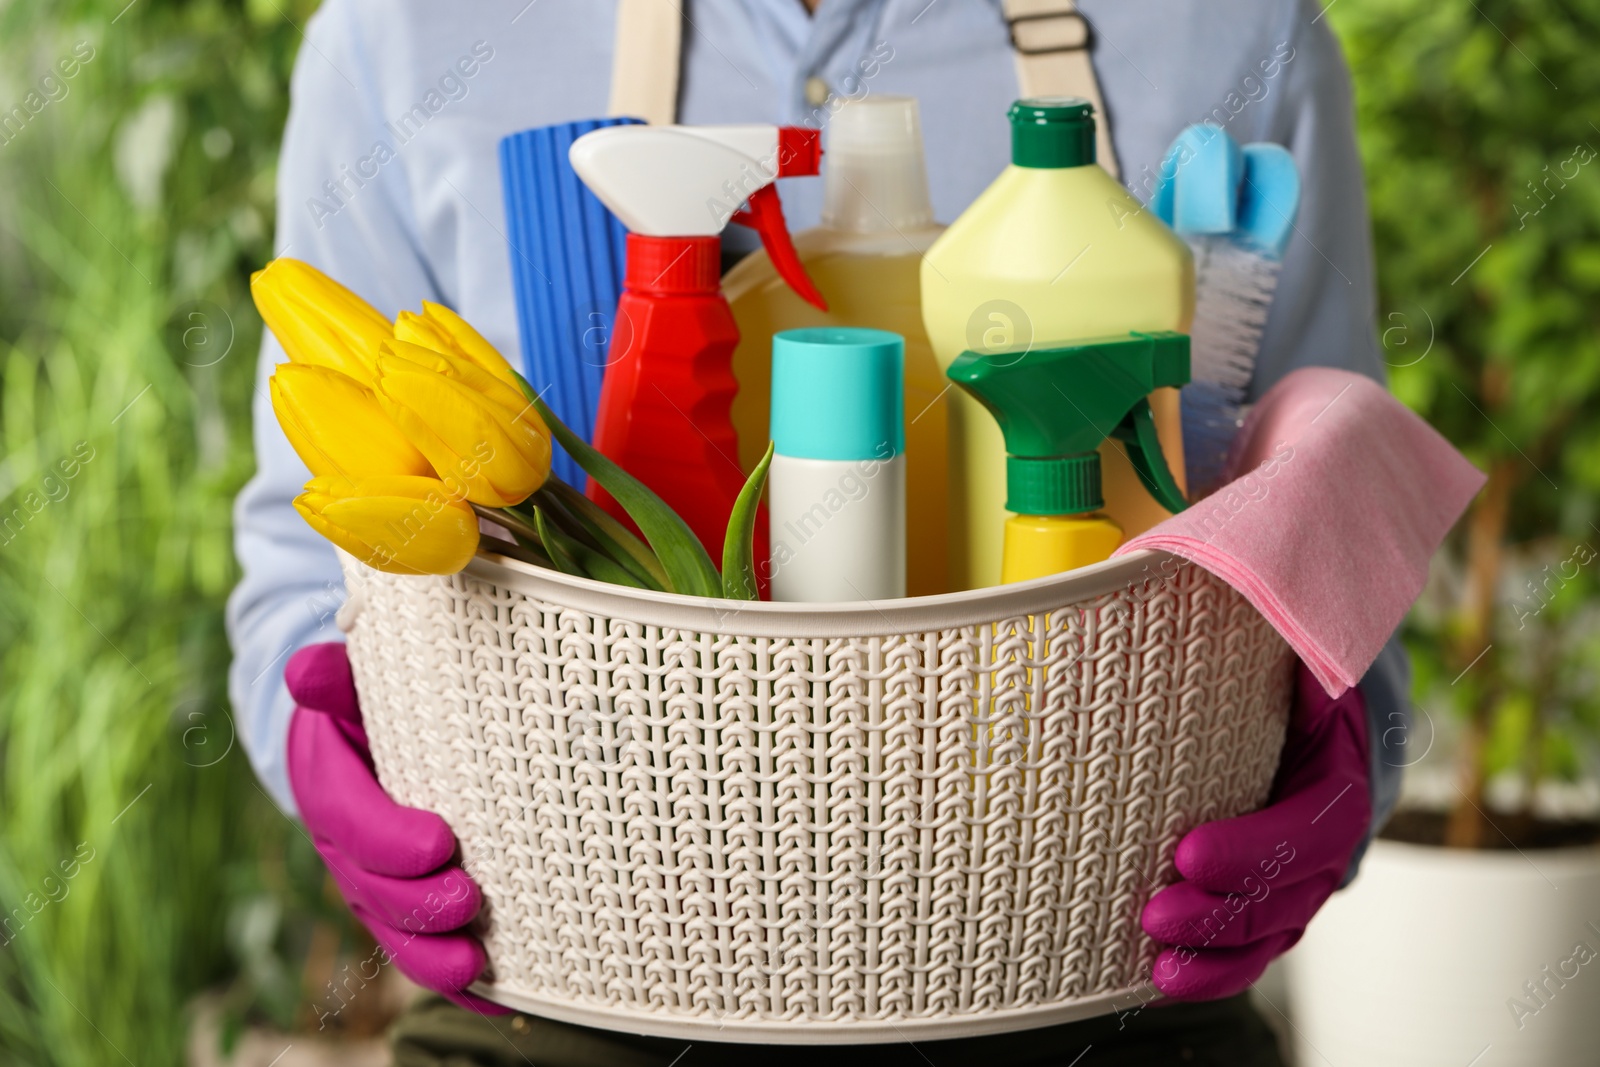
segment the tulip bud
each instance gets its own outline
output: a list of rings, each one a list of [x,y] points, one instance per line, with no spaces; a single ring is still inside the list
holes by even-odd
[[[358,478],[323,476],[313,478],[293,505],[318,533],[362,562],[378,570],[398,574],[453,574],[464,568],[476,551],[480,539],[476,513],[443,483],[435,478],[390,475]]]
[[[398,357],[418,366],[456,380],[512,414],[527,412],[528,416],[544,423],[536,410],[529,410],[529,404],[519,385],[509,383],[470,360],[416,344],[397,340],[381,346],[380,356]]]
[[[384,346],[379,357],[377,395],[384,412],[448,483],[460,485],[466,500],[489,507],[506,507],[522,502],[543,484],[549,473],[551,448],[549,431],[532,405],[498,378],[473,363],[398,340]]]
[[[314,475],[341,475],[349,477],[372,475],[433,476],[433,469],[427,460],[386,416],[372,391],[346,375],[322,366],[292,363],[279,365],[269,381],[272,406],[288,440]]]
[[[251,276],[251,291],[258,311],[293,363],[328,367],[370,386],[375,378],[375,362],[379,345],[393,337],[393,327],[385,317],[355,294],[305,262],[279,257]]]
[[[401,310],[395,324],[394,335],[396,340],[415,344],[472,363],[496,376],[514,389],[518,389],[517,376],[503,356],[468,323],[448,307],[424,300],[422,314]]]

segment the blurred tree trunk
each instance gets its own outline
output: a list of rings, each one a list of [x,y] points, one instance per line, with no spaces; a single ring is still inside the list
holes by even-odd
[[[1470,511],[1466,565],[1468,578],[1463,607],[1463,626],[1457,646],[1457,659],[1464,672],[1492,654],[1491,634],[1512,495],[1518,483],[1520,468],[1514,459],[1498,459],[1491,464],[1487,484]],[[1475,688],[1467,730],[1459,757],[1461,800],[1454,806],[1446,827],[1445,844],[1451,847],[1482,848],[1491,829],[1484,811],[1485,760],[1494,711],[1501,697],[1499,685],[1491,682]],[[1498,671],[1486,670],[1488,678],[1498,678]]]

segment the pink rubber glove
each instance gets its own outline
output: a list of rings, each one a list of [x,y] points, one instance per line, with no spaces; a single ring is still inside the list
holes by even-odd
[[[304,822],[350,908],[408,978],[466,1008],[486,1014],[503,1014],[509,1010],[464,992],[485,968],[486,956],[479,939],[461,929],[475,917],[482,903],[479,888],[455,862],[456,840],[444,821],[433,813],[396,804],[383,790],[374,773],[345,646],[337,642],[305,647],[289,659],[285,673],[289,691],[298,706],[290,723],[287,766],[290,782]]]
[[[1269,962],[1298,942],[1307,923],[1340,883],[1371,822],[1366,705],[1357,688],[1331,699],[1303,665],[1298,668],[1297,695],[1270,803],[1257,813],[1200,825],[1179,841],[1175,863],[1185,880],[1159,891],[1144,908],[1141,925],[1153,939],[1168,945],[1152,967],[1152,982],[1161,992],[1180,1001],[1224,998],[1243,991],[1259,977]]]

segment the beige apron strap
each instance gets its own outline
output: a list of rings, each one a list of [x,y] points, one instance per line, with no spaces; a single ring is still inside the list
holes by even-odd
[[[641,118],[652,124],[672,124],[676,119],[683,15],[678,0],[618,0],[609,109],[609,115]]]
[[[1116,177],[1119,170],[1110,134],[1110,125],[1090,58],[1092,27],[1077,10],[1076,0],[1001,0],[1015,54],[1020,90],[1024,97],[1069,96],[1088,99],[1095,107],[1097,130],[1097,158],[1101,166]]]

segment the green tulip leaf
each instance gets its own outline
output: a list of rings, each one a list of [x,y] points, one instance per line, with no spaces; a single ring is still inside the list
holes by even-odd
[[[639,527],[664,569],[669,591],[694,596],[717,597],[721,595],[721,578],[714,564],[691,529],[661,498],[616,464],[571,432],[542,401],[526,380],[519,375],[518,379],[524,393],[546,423],[555,438],[582,469],[612,495]]]
[[[753,542],[755,523],[768,472],[774,453],[774,443],[770,442],[764,456],[749,476],[737,497],[730,516],[725,537],[722,573],[722,596],[727,599],[756,600],[759,594],[753,563]]]
[[[558,571],[575,576],[588,577],[577,561],[565,548],[561,541],[554,536],[542,512],[535,507],[534,512],[534,525],[546,552]]]
[[[619,522],[574,487],[552,475],[537,494],[560,506],[573,521],[583,528],[600,549],[651,588],[664,591],[668,585],[667,573],[650,547]]]
[[[557,529],[542,508],[534,507],[535,524],[547,551],[559,569],[568,574],[640,589],[646,588],[644,584],[619,565],[595,550]]]

